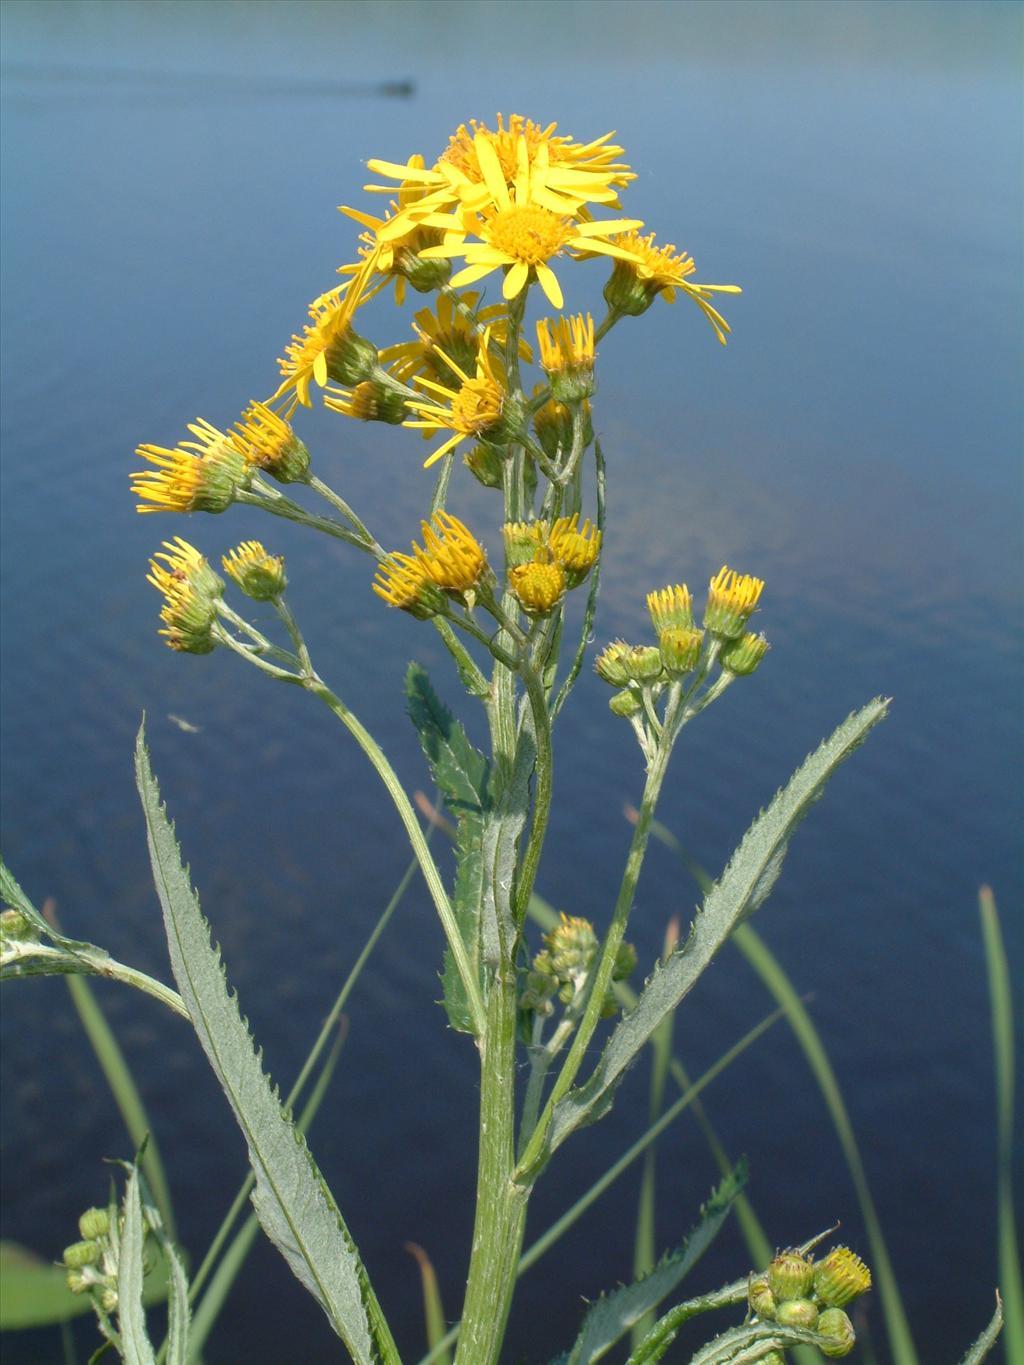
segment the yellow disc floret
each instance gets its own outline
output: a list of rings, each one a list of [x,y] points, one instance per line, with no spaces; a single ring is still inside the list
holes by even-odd
[[[546,615],[556,607],[564,595],[567,584],[566,574],[561,564],[542,549],[534,560],[514,566],[509,572],[509,583],[523,610],[531,615]]]

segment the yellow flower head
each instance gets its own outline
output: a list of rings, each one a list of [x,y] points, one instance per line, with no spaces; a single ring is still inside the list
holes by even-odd
[[[661,590],[648,594],[646,601],[648,609],[655,632],[659,635],[668,628],[692,629],[693,624],[691,595],[685,584],[669,585]]]
[[[373,584],[373,590],[390,606],[397,607],[408,612],[419,619],[426,619],[436,614],[444,606],[442,596],[427,577],[419,560],[413,556],[394,551],[379,564]]]
[[[540,319],[536,325],[541,367],[549,374],[567,370],[593,367],[595,355],[594,326],[590,313],[585,316],[560,317],[556,320]]]
[[[448,430],[452,435],[424,461],[426,468],[455,448],[467,437],[494,437],[500,429],[506,397],[504,379],[496,362],[489,352],[490,330],[485,330],[477,346],[475,374],[471,377],[449,356],[442,352],[443,358],[456,375],[459,387],[453,388],[424,377],[418,379],[421,386],[432,391],[446,401],[442,404],[435,400],[407,400],[407,404],[419,417],[405,421],[405,426],[423,429],[428,435]]]
[[[398,380],[409,385],[417,377],[429,378],[444,384],[458,382],[459,374],[475,368],[480,335],[486,329],[496,347],[504,351],[507,334],[507,308],[501,303],[478,309],[481,296],[477,291],[466,291],[457,302],[449,295],[439,295],[435,309],[423,308],[415,314],[412,326],[417,339],[384,348],[380,353],[380,360]],[[519,348],[520,358],[528,363],[532,360],[532,352],[527,342],[521,338]]]
[[[270,555],[259,541],[246,541],[222,557],[222,564],[226,573],[246,595],[255,600],[266,601],[275,599],[282,594],[287,584],[284,569],[284,557]]]
[[[411,162],[403,165],[374,159],[367,163],[372,172],[400,182],[407,189],[419,184],[423,194],[407,203],[378,233],[381,241],[407,232],[410,221],[448,230],[449,224],[443,210],[455,208],[462,212],[477,213],[499,202],[516,183],[526,188],[533,203],[560,215],[577,216],[587,202],[617,204],[617,190],[635,178],[626,164],[615,160],[623,151],[610,143],[611,133],[585,145],[555,134],[556,124],[543,127],[514,114],[506,128],[500,115],[497,133],[473,121],[471,133],[464,125],[457,130],[441,158],[429,169]],[[365,185],[368,192],[391,193],[389,186]]]
[[[411,283],[416,292],[428,292],[445,284],[450,269],[445,262],[427,262],[419,259],[419,253],[428,246],[437,244],[441,239],[440,231],[422,225],[414,209],[428,193],[427,187],[412,179],[405,179],[399,186],[397,199],[391,201],[389,210],[382,217],[341,205],[338,210],[367,229],[361,235],[360,262],[340,267],[338,274],[358,275],[366,256],[375,252],[374,270],[381,277],[367,292],[366,297],[372,297],[386,285],[388,278],[394,278],[396,306],[404,304],[406,282]],[[425,165],[423,157],[415,154],[409,160],[405,169],[412,173],[421,172]]]
[[[530,615],[545,615],[554,609],[563,598],[567,584],[565,570],[548,549],[540,548],[534,560],[513,566],[509,571],[509,583],[523,610]]]
[[[237,490],[245,484],[248,472],[247,462],[231,435],[223,433],[204,420],[199,419],[187,428],[196,439],[182,442],[174,450],[152,445],[140,445],[135,453],[155,467],[155,471],[144,469],[133,472],[130,478],[133,493],[142,500],[137,507],[138,512],[190,512],[194,511],[221,512],[234,500]]]
[[[424,549],[413,543],[413,553],[425,579],[445,591],[461,593],[473,588],[479,581],[487,569],[486,553],[463,522],[445,511],[438,511],[433,516],[432,523],[422,522],[421,527],[424,543]]]
[[[151,558],[147,580],[163,594],[165,601],[160,614],[163,625],[159,633],[164,636],[168,646],[174,650],[201,654],[210,652],[215,646],[212,629],[216,616],[216,604],[223,591],[223,582],[198,550],[177,536],[172,542],[164,542],[164,552],[159,552]]]
[[[376,265],[376,250],[367,255],[349,281],[315,299],[309,306],[310,323],[304,326],[302,335],[294,335],[278,363],[283,376],[281,383],[270,401],[284,400],[283,413],[288,418],[299,404],[310,406],[309,387],[313,381],[323,388],[331,378],[340,383],[357,383],[369,376],[376,362],[376,350],[352,330],[352,320],[357,309],[369,296],[369,287]]]
[[[660,294],[669,304],[675,301],[677,288],[691,297],[704,314],[721,344],[725,344],[730,327],[710,301],[715,293],[742,293],[740,286],[699,284],[687,278],[697,269],[691,255],[670,244],[656,246],[653,233],[643,236],[636,232],[630,232],[619,238],[618,245],[630,254],[631,259],[618,260],[604,291],[609,304],[623,313],[637,315],[645,312]]]
[[[581,528],[578,524],[578,513],[571,516],[556,519],[551,528],[548,543],[550,550],[565,571],[569,588],[575,588],[584,580],[597,559],[600,552],[602,533],[586,519]]]
[[[734,639],[742,635],[747,621],[757,606],[764,584],[762,580],[748,575],[742,575],[724,565],[719,572],[710,582],[704,618],[704,625],[715,634],[728,639]]]
[[[307,448],[296,435],[289,422],[262,403],[255,401],[245,411],[234,429],[235,442],[249,465],[265,471],[283,483],[305,481],[310,462]]]

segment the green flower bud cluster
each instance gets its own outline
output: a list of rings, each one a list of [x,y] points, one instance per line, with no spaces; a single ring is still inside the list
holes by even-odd
[[[105,1313],[115,1312],[118,1303],[117,1288],[118,1260],[113,1240],[110,1236],[110,1210],[91,1207],[79,1217],[79,1232],[82,1239],[66,1247],[62,1258],[68,1287],[73,1294],[92,1293],[100,1309]]]
[[[598,952],[599,943],[591,923],[582,917],[572,917],[562,914],[558,925],[544,937],[545,947],[534,959],[520,1003],[522,1009],[546,1016],[554,1013],[554,999],[558,999],[563,1006],[569,1006],[581,995]],[[637,956],[632,945],[623,942],[617,953],[611,982],[624,981],[636,967]],[[618,1004],[611,985],[602,1006],[602,1017],[609,1018],[617,1012]]]
[[[843,1307],[871,1287],[871,1276],[867,1266],[848,1248],[840,1246],[832,1249],[822,1260],[815,1261],[798,1250],[785,1250],[778,1253],[763,1275],[752,1279],[748,1289],[749,1309],[759,1320],[814,1331],[823,1339],[816,1344],[827,1358],[849,1355],[855,1341],[853,1325]]]

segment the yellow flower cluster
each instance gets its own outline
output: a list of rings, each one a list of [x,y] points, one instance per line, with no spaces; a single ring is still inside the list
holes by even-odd
[[[437,511],[430,522],[421,523],[424,547],[413,542],[411,555],[395,551],[380,562],[373,585],[374,591],[387,603],[422,617],[437,615],[444,607],[442,592],[462,595],[472,590],[487,573],[486,553],[465,524],[448,512]]]

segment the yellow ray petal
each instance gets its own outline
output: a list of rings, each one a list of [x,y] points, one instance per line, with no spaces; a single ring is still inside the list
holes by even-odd
[[[475,135],[474,144],[483,179],[496,205],[501,209],[508,209],[511,205],[504,174],[490,138],[481,131]]]
[[[555,309],[561,310],[564,302],[562,291],[554,273],[547,264],[541,263],[535,267],[538,281],[542,289],[549,301]]]
[[[507,301],[517,297],[527,282],[529,271],[528,265],[518,260],[506,274],[503,286],[503,296]],[[559,302],[555,307],[561,307]]]

